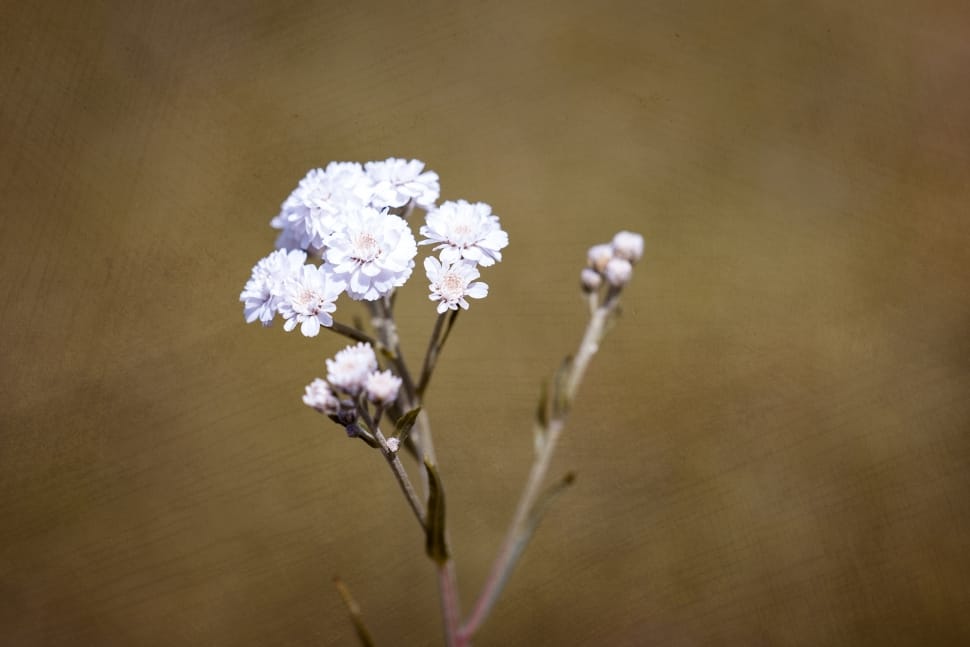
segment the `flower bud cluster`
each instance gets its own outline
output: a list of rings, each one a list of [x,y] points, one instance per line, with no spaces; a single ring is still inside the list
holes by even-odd
[[[390,406],[396,401],[403,381],[390,370],[379,370],[377,358],[372,346],[367,343],[359,343],[339,351],[332,359],[326,359],[327,380],[317,378],[307,386],[303,402],[345,428],[351,437],[370,434],[358,427],[358,418],[370,419],[370,411],[366,410],[368,403],[380,409]]]
[[[587,267],[582,270],[580,277],[582,288],[586,294],[597,294],[604,282],[613,291],[619,290],[632,279],[633,265],[643,257],[644,241],[640,234],[622,230],[616,234],[611,242],[592,246],[587,252]]]

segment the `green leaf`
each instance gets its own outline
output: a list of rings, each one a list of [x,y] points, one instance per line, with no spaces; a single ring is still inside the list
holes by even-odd
[[[417,407],[407,412],[396,421],[396,430],[394,435],[402,443],[404,443],[416,421],[417,418],[421,410],[421,407]]]
[[[546,442],[546,433],[549,421],[548,416],[549,402],[548,383],[544,380],[541,385],[539,401],[536,411],[536,420],[533,426],[534,440],[534,447],[536,454],[540,454]]]
[[[426,526],[426,552],[430,558],[439,564],[445,563],[449,557],[445,537],[445,500],[444,491],[437,470],[427,457],[424,462],[429,478],[429,493]]]
[[[544,380],[541,385],[540,390],[540,395],[536,413],[536,417],[539,427],[545,430],[548,426],[548,413],[549,401],[548,382]]]
[[[564,490],[575,482],[576,476],[574,472],[569,472],[562,478],[547,489],[536,502],[531,511],[524,529],[522,540],[525,544],[535,531],[543,517],[555,500]]]
[[[359,605],[352,596],[349,590],[339,576],[335,576],[333,579],[335,586],[347,610],[353,624],[359,641],[363,647],[374,647],[374,641],[363,619]]]
[[[553,418],[559,418],[565,416],[568,412],[570,405],[570,398],[567,392],[567,386],[572,369],[573,360],[572,356],[566,356],[556,373],[554,377],[554,381],[552,399],[551,405]]]

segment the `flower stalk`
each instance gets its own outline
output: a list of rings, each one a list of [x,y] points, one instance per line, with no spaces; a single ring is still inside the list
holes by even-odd
[[[481,592],[468,618],[459,630],[459,646],[469,644],[472,637],[489,615],[511,574],[521,554],[532,535],[544,510],[540,507],[542,488],[554,452],[565,425],[571,405],[591,359],[597,352],[608,322],[617,305],[618,292],[608,294],[603,303],[596,307],[586,329],[574,359],[570,362],[562,393],[552,393],[553,403],[559,401],[560,405],[553,404],[551,415],[544,428],[539,430],[541,441],[537,442],[537,453],[511,523]],[[568,474],[562,485],[572,483]]]
[[[311,169],[289,196],[270,224],[280,231],[274,251],[259,261],[240,295],[245,321],[269,326],[279,316],[287,333],[299,329],[304,337],[316,337],[323,328],[356,342],[326,361],[327,379],[316,378],[307,387],[302,401],[338,425],[350,436],[381,452],[424,534],[425,550],[436,570],[446,646],[466,647],[492,611],[519,558],[551,504],[574,480],[572,472],[545,487],[550,464],[579,386],[617,308],[619,295],[644,251],[642,235],[620,231],[611,242],[591,247],[579,281],[589,301],[590,318],[575,356],[565,360],[548,390],[544,388],[535,425],[535,457],[511,522],[482,589],[468,617],[463,620],[446,516],[445,495],[429,419],[422,402],[460,311],[469,309],[471,300],[487,298],[489,286],[478,280],[481,270],[499,263],[509,238],[488,203],[460,200],[437,203],[440,194],[439,177],[419,160],[390,159],[366,163],[332,162],[324,169]],[[430,245],[432,253],[423,260],[429,295],[437,313],[419,373],[412,374],[404,356],[393,311],[397,292],[411,277],[419,247]],[[334,320],[339,296],[364,302],[370,315],[369,334],[357,318],[352,327]],[[334,580],[363,646],[374,644],[356,602],[339,577]],[[417,492],[398,454],[402,446],[418,461],[422,493]],[[427,212],[417,241],[409,219],[416,208]],[[395,431],[389,438],[381,428],[386,413]]]

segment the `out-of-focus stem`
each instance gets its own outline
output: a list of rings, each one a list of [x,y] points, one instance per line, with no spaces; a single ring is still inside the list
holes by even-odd
[[[590,361],[597,351],[610,315],[616,306],[618,293],[610,292],[600,306],[594,310],[572,364],[565,383],[564,408],[554,413],[548,424],[512,521],[481,593],[468,618],[459,630],[458,647],[469,645],[472,637],[486,619],[498,598],[531,534],[529,521],[534,511],[553,454],[567,418],[570,406]]]
[[[334,321],[330,327],[331,330],[336,333],[357,341],[371,344],[373,346],[375,345],[374,340],[369,336],[357,328]]]
[[[451,559],[437,566],[437,571],[446,645],[448,647],[455,647],[459,644],[460,610],[459,606],[455,571],[453,566],[453,562]]]

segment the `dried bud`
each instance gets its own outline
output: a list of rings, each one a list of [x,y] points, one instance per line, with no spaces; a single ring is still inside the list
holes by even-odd
[[[615,256],[619,258],[627,260],[631,263],[635,263],[642,258],[644,246],[644,238],[639,234],[627,231],[620,231],[614,237],[612,243],[612,248]]]

